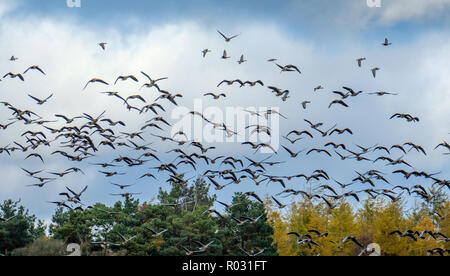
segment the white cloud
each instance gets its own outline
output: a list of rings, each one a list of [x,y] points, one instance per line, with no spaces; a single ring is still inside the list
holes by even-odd
[[[351,145],[394,144],[411,140],[424,146],[429,153],[427,159],[411,152],[407,157],[421,169],[443,170],[443,177],[448,177],[449,160],[431,149],[448,136],[450,121],[450,93],[449,68],[445,61],[450,59],[450,40],[442,33],[430,34],[414,37],[408,45],[395,43],[387,49],[378,44],[371,46],[353,41],[347,49],[336,51],[332,45],[319,45],[305,37],[300,39],[280,30],[276,25],[261,23],[243,26],[241,30],[221,30],[228,33],[243,33],[228,45],[220,37],[214,28],[189,22],[143,28],[139,33],[125,34],[112,29],[101,36],[87,27],[69,20],[31,19],[25,20],[9,19],[0,23],[1,56],[17,56],[20,60],[11,62],[4,58],[0,60],[0,67],[7,71],[22,72],[30,65],[39,64],[46,73],[45,77],[34,71],[26,74],[24,83],[14,79],[3,79],[0,83],[0,99],[24,109],[32,109],[46,119],[54,119],[53,115],[59,113],[75,116],[84,112],[95,115],[107,110],[106,116],[116,120],[125,120],[129,125],[122,130],[130,132],[137,130],[152,116],[147,114],[136,119],[136,113],[127,112],[119,101],[98,92],[116,89],[125,96],[141,93],[150,101],[158,95],[154,89],[138,90],[142,83],[141,69],[154,77],[169,76],[168,80],[161,82],[162,88],[185,96],[178,103],[192,109],[193,98],[201,98],[205,92],[224,92],[229,96],[219,102],[204,99],[205,105],[234,106],[276,106],[289,117],[289,121],[281,120],[283,134],[289,130],[306,128],[303,118],[326,123],[331,127],[336,121],[339,127],[350,127],[356,132],[353,137],[306,139],[296,146],[300,148],[322,147],[333,138]],[[96,169],[79,164],[88,171],[88,177],[69,177],[39,192],[23,188],[30,181],[20,175],[20,166],[41,165],[31,160],[23,161],[26,154],[15,154],[12,160],[4,154],[0,156],[9,163],[1,171],[6,183],[15,183],[0,193],[0,198],[26,196],[34,207],[49,215],[53,207],[42,203],[43,200],[54,200],[57,193],[62,191],[66,185],[82,188],[89,183],[90,187],[86,196],[90,203],[105,198],[112,201],[116,199],[107,196],[112,191],[107,180],[95,173]],[[300,169],[309,172],[320,167],[328,169],[334,174],[349,178],[342,170],[351,165],[352,169],[370,167],[366,164],[344,163],[318,156],[311,156],[306,165],[304,157],[275,173],[298,173]],[[330,91],[339,90],[345,85],[369,92],[384,90],[399,92],[400,96],[380,98],[366,95],[349,99],[350,109],[338,108],[328,109],[328,103],[336,97]],[[266,88],[215,87],[220,80],[236,78],[247,80],[263,80],[266,85],[274,85],[291,91],[291,98],[284,104]],[[128,82],[108,87],[92,84],[83,92],[82,88],[89,79],[97,76],[113,84],[116,77],[123,74],[134,74],[141,80],[140,84]],[[16,141],[26,142],[20,135],[26,128],[15,125],[6,131],[1,131],[0,147]],[[297,74],[280,73],[277,67],[265,60],[277,57],[281,64],[297,64],[303,72],[301,76]],[[395,112],[413,113],[423,120],[417,124],[387,119]],[[51,150],[47,149],[41,151],[50,164],[44,165],[46,170],[66,169],[67,163],[62,166],[61,159],[50,156]],[[228,144],[221,145],[216,153],[253,154],[244,147]],[[56,95],[41,108],[27,97],[28,93],[42,98],[52,93]],[[150,199],[164,179],[157,185],[142,185],[135,189],[145,189],[144,198]],[[116,157],[109,151],[103,152],[91,162],[104,162]],[[132,183],[143,171],[132,171],[131,175],[117,180]],[[0,106],[1,123],[12,115],[10,111]],[[376,65],[382,68],[376,80],[371,76],[370,69]],[[226,61],[219,59],[225,47],[233,58]],[[299,106],[302,100],[311,100],[313,104],[305,111]],[[356,67],[356,57],[368,57],[362,68]],[[241,54],[245,54],[248,62],[239,66],[236,62]],[[209,47],[213,51],[203,60],[200,50]],[[101,41],[108,42],[107,51],[102,51],[96,44]],[[326,89],[313,94],[313,88],[320,84]],[[162,144],[155,140],[154,146],[164,152]],[[163,104],[170,109],[171,104]],[[248,185],[235,189],[245,189]]]
[[[12,1],[4,0],[0,0],[0,18],[9,13],[15,9],[20,5],[21,1],[22,0]]]
[[[424,19],[436,18],[437,16],[444,15],[448,14],[448,10],[450,7],[450,1],[446,0],[425,0],[427,1],[419,0],[396,0],[394,1],[382,1],[383,8],[381,10],[381,14],[379,20],[384,23],[392,23],[410,20]]]

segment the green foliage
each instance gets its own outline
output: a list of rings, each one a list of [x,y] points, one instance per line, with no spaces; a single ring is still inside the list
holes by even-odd
[[[170,191],[159,190],[158,198],[160,202],[156,204],[146,203],[140,204],[137,200],[127,197],[122,201],[116,202],[112,208],[99,203],[86,211],[58,209],[53,217],[53,223],[50,227],[50,232],[55,239],[60,239],[68,243],[80,243],[84,255],[170,256],[186,256],[184,248],[196,252],[195,256],[214,256],[227,255],[240,256],[246,254],[239,248],[243,248],[248,252],[258,252],[264,248],[264,255],[277,255],[277,250],[272,238],[274,232],[267,220],[264,204],[249,200],[244,194],[236,194],[233,200],[234,207],[226,212],[223,218],[213,216],[207,211],[212,208],[216,198],[209,194],[210,185],[200,178],[191,185],[186,181],[172,182]],[[244,220],[242,217],[259,218],[255,223],[247,223],[238,227],[231,216]],[[111,245],[107,248],[92,244],[93,241],[104,241],[122,245],[118,246]],[[200,246],[198,242],[205,245],[211,243],[207,250],[198,253]],[[155,236],[152,230],[158,233],[166,231],[160,235]]]
[[[40,237],[44,236],[45,232],[45,228],[42,221],[38,221],[34,215],[30,215],[28,210],[23,206],[19,206],[20,200],[18,201],[7,200],[0,204],[0,217],[5,218],[13,218],[7,222],[0,222],[0,252],[6,255],[14,249],[23,247]]]
[[[265,207],[262,203],[258,202],[252,201],[245,195],[237,192],[233,198],[231,210],[226,211],[227,216],[222,219],[219,219],[219,230],[218,235],[222,237],[224,249],[223,255],[230,256],[245,256],[245,253],[241,250],[243,249],[247,252],[252,252],[256,253],[264,249],[264,252],[258,256],[277,256],[277,250],[276,245],[273,244],[273,237],[274,231],[267,218]],[[245,220],[245,217],[253,219],[259,219],[254,223],[246,223],[242,225],[236,225],[238,224],[232,217],[241,221]]]

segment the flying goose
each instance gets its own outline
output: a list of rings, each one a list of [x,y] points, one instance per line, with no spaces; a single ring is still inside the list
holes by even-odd
[[[208,53],[212,51],[208,49],[205,49],[201,51],[203,56],[203,58],[205,58],[207,54]]]
[[[362,66],[362,61],[365,61],[367,59],[363,57],[362,58],[358,58],[357,60],[359,68],[360,67]]]
[[[310,104],[312,102],[308,101],[303,101],[301,104],[304,110],[305,109],[307,108],[307,104]]]
[[[252,253],[247,252],[247,251],[240,247],[239,248],[240,250],[244,252],[247,256],[252,257],[253,257],[263,254],[265,250],[264,249],[256,253],[252,252]]]
[[[33,65],[35,66],[31,66],[25,70],[23,74],[25,74],[30,70],[36,70],[40,72],[44,75],[46,75],[44,71],[37,65]]]
[[[43,100],[37,98],[29,94],[28,95],[29,97],[36,101],[38,105],[42,105],[48,101],[53,95],[54,94],[52,94]]]
[[[237,64],[241,64],[248,61],[244,59],[244,55],[241,55],[240,59],[237,61],[239,63]]]
[[[376,78],[376,72],[380,70],[380,68],[378,67],[374,67],[376,68],[371,69],[371,71],[373,75],[374,78]]]
[[[24,81],[24,76],[23,78],[22,74],[15,74],[11,72],[10,72],[6,74],[2,77],[5,78],[7,77],[14,78],[18,77],[21,81]]]
[[[207,93],[202,96],[211,96],[216,100],[220,99],[220,97],[226,97],[226,94],[222,93],[217,95],[213,93]]]
[[[115,85],[119,80],[124,81],[130,79],[131,79],[136,82],[138,82],[138,80],[135,76],[131,75],[126,75],[128,76],[119,76],[116,80],[114,84]]]
[[[153,238],[157,238],[163,235],[164,233],[170,231],[167,229],[165,229],[159,232],[157,232],[152,229],[148,227],[144,227],[153,234],[152,235]]]
[[[239,36],[240,34],[232,36],[233,37],[228,37],[218,30],[216,31],[224,38],[226,42],[229,42],[233,39]]]
[[[106,49],[106,45],[109,44],[105,42],[101,42],[97,44],[99,45],[97,46],[100,46],[104,51]]]
[[[94,79],[89,80],[83,89],[84,91],[90,83],[97,83],[95,82],[101,83],[105,85],[109,85],[108,83],[103,80],[96,78],[92,78]]]
[[[228,59],[232,57],[228,56],[227,57],[227,52],[225,49],[223,52],[222,59]]]
[[[318,91],[316,90],[321,90],[325,88],[321,85],[318,86],[314,88],[314,92]]]
[[[339,104],[345,107],[349,107],[345,102],[340,99],[335,99],[337,100],[334,100],[330,103],[328,108],[332,108],[330,107],[335,104]]]
[[[389,46],[393,44],[389,42],[388,38],[385,38],[384,44],[383,42],[382,45],[385,46]]]
[[[396,93],[391,93],[383,91],[377,91],[379,92],[369,93],[369,95],[372,95],[382,96],[386,95],[400,95]]]
[[[16,215],[8,218],[4,218],[0,217],[0,221],[6,223],[7,223],[13,219],[19,216],[20,215]]]
[[[195,243],[200,246],[198,250],[198,252],[204,252],[208,250],[206,249],[210,248],[208,247],[214,243],[214,241],[212,241],[207,244],[206,245],[202,243],[197,241],[192,241]]]
[[[275,63],[281,70],[281,72],[290,72],[297,71],[300,75],[301,73],[301,72],[298,68],[297,66],[291,64],[283,66],[276,63]]]

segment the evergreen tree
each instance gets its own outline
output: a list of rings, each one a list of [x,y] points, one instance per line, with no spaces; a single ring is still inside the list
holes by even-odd
[[[7,256],[13,249],[24,247],[38,238],[45,235],[45,227],[42,221],[37,220],[35,216],[29,214],[29,210],[19,204],[21,200],[17,201],[7,200],[0,204],[0,217],[8,219],[11,219],[6,222],[0,222],[0,252]]]

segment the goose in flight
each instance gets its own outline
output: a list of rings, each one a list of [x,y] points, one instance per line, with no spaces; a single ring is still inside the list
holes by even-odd
[[[415,232],[411,230],[408,230],[404,232],[398,231],[400,230],[396,230],[394,231],[389,233],[389,235],[399,234],[397,235],[402,238],[404,237],[408,237],[412,239],[413,241],[417,241],[417,238],[415,236]]]
[[[16,122],[17,121],[13,121],[13,122],[6,124],[0,124],[0,129],[5,130],[10,126]]]
[[[378,67],[374,67],[376,68],[371,69],[371,71],[373,75],[374,78],[376,78],[376,72],[380,70],[380,68]]]
[[[358,58],[357,60],[359,68],[360,67],[362,67],[362,62],[366,60],[366,58],[362,57],[363,58]]]
[[[358,246],[362,248],[364,248],[364,246],[353,236],[349,236],[345,237],[342,241],[342,244],[344,244],[349,241],[351,241]]]
[[[350,92],[344,93],[340,91],[333,91],[334,94],[339,94],[337,95],[341,96],[341,99],[345,99],[349,97],[350,97],[351,93]]]
[[[297,238],[297,244],[303,244],[307,245],[311,250],[313,244],[315,246],[320,246],[319,244],[312,240],[312,237],[308,234],[302,235],[296,232],[289,232],[288,235],[295,235]]]
[[[314,233],[316,234],[318,238],[322,237],[326,237],[330,234],[327,232],[321,233],[320,231],[316,230],[312,229],[314,230],[308,230],[309,233]]]
[[[11,72],[10,72],[6,74],[2,77],[5,78],[7,77],[14,78],[18,77],[21,81],[24,81],[24,76],[23,78],[22,74],[15,74]]]
[[[439,254],[440,256],[444,256],[444,253],[450,253],[450,250],[449,249],[435,248],[431,250],[427,250],[427,253],[428,255],[432,255]]]
[[[209,176],[207,177],[216,188],[214,188],[218,191],[222,190],[223,189],[227,186],[232,184],[234,182],[229,183],[225,185],[221,185],[216,181],[213,179],[211,179],[213,178]]]
[[[51,181],[47,181],[43,182],[35,184],[27,185],[27,187],[37,187],[42,188],[47,184],[53,182]]]
[[[207,93],[202,96],[211,96],[216,100],[220,99],[220,97],[226,97],[226,94],[222,93],[218,95],[217,95],[213,93]]]
[[[236,82],[240,84],[242,85],[240,86],[244,86],[244,82],[243,82],[240,80],[223,80],[216,86],[219,87],[224,83],[228,85],[232,85]]]
[[[19,59],[17,58],[13,55],[14,56],[10,56],[12,57],[8,60],[11,61],[15,61]]]
[[[0,221],[6,223],[7,223],[13,219],[19,216],[17,215],[7,218],[4,218],[0,217]]]
[[[388,46],[392,45],[393,44],[389,42],[388,38],[385,38],[384,44],[383,42],[382,45],[387,47]]]
[[[256,253],[252,252],[252,253],[247,252],[247,251],[240,247],[239,248],[240,250],[244,252],[247,256],[252,257],[253,257],[263,254],[265,250],[264,249]]]
[[[372,95],[382,96],[386,95],[400,95],[396,93],[391,93],[383,91],[377,91],[379,92],[369,93],[369,95]]]
[[[42,162],[43,164],[44,162],[44,161],[41,155],[40,155],[36,153],[31,153],[33,154],[29,154],[25,159],[25,160],[31,157],[34,157],[39,158]]]
[[[75,119],[79,119],[84,118],[83,116],[79,116],[71,118],[69,118],[64,115],[56,114],[55,117],[61,118],[65,120],[67,124],[69,124],[73,123]]]
[[[323,131],[317,128],[314,128],[314,129],[322,134],[322,137],[324,137],[328,136],[328,133],[334,129],[337,125],[334,125],[334,126],[327,130],[328,131]]]
[[[325,88],[321,85],[318,86],[314,88],[314,92],[316,92],[316,91],[324,89]]]
[[[264,83],[260,80],[256,80],[258,81],[245,81],[243,85],[241,86],[246,86],[244,85],[248,84],[252,87],[253,87],[257,84],[261,84],[259,85],[264,86]]]
[[[97,44],[99,45],[97,46],[100,46],[104,51],[106,49],[106,45],[109,44],[105,42],[101,42]]]
[[[309,123],[312,129],[316,129],[324,124],[320,122],[316,124],[314,124],[310,121],[306,119],[303,120],[308,123],[308,125]]]
[[[281,146],[290,154],[291,158],[295,158],[301,153],[305,151],[306,150],[297,151],[299,152],[294,152],[288,148],[284,146]]]
[[[32,172],[22,168],[21,169],[29,175],[27,176],[33,177],[33,176],[38,174],[42,172],[43,172],[43,170],[37,171]]]
[[[435,150],[441,147],[448,148],[446,149],[450,150],[450,144],[449,144],[445,141],[436,146],[434,150]]]
[[[231,58],[231,57],[227,55],[227,51],[225,49],[223,52],[222,59],[227,59]]]
[[[359,92],[354,91],[352,88],[347,87],[343,87],[343,89],[347,90],[350,94],[350,96],[355,97],[364,92],[361,91],[357,91]]]
[[[280,64],[275,63],[281,70],[281,72],[290,72],[297,71],[300,75],[301,73],[301,72],[298,68],[297,66],[291,64],[283,66],[279,65]]]
[[[145,227],[146,229],[152,233],[152,237],[155,238],[157,238],[161,236],[166,232],[168,232],[168,229],[165,229],[159,232],[157,232],[152,229],[148,227]]]
[[[322,152],[327,154],[328,156],[332,157],[330,153],[326,150],[322,149],[318,149],[314,148],[312,149],[309,151],[308,151],[306,155],[308,155],[313,152],[322,153]]]
[[[244,216],[240,219],[243,219],[250,223],[251,224],[255,224],[266,214],[263,214],[261,215],[256,218],[252,218]]]
[[[303,101],[302,104],[303,109],[306,109],[306,105],[312,103],[309,101]]]
[[[264,204],[264,201],[254,192],[246,192],[245,195],[250,196],[254,198],[261,203]]]
[[[237,61],[239,63],[237,64],[241,64],[248,61],[244,59],[244,55],[241,55],[240,59]]]
[[[332,130],[329,135],[330,136],[335,132],[336,132],[340,135],[346,132],[347,132],[352,135],[353,135],[353,134],[352,130],[348,128],[342,129],[341,129],[336,128]],[[344,149],[345,151],[345,147],[344,145]]]
[[[117,187],[122,190],[126,188],[128,188],[133,186],[136,184],[129,185],[125,185],[113,183],[111,182],[110,184]]]
[[[29,68],[25,70],[23,74],[25,74],[30,70],[36,70],[40,72],[44,75],[46,75],[46,74],[39,66],[35,65],[34,66],[30,66]]]
[[[239,36],[240,34],[229,37],[225,35],[221,32],[218,30],[216,31],[224,38],[226,42],[229,42],[233,39]]]
[[[131,75],[126,75],[128,76],[119,76],[116,80],[114,84],[115,85],[119,80],[124,81],[128,79],[132,79],[133,81],[138,82],[138,80],[135,76]]]
[[[207,250],[210,246],[211,245],[215,242],[213,241],[212,241],[207,244],[206,245],[201,243],[202,242],[194,241],[192,242],[197,243],[195,244],[199,245],[198,252],[203,252],[207,251]]]
[[[283,209],[288,206],[287,205],[283,204],[273,196],[272,197],[272,198],[276,204],[277,204],[279,209]]]
[[[48,100],[54,95],[52,94],[45,99],[43,100],[37,98],[29,94],[28,95],[29,97],[36,101],[38,105],[42,105],[48,101]]]
[[[89,80],[83,89],[84,90],[86,89],[89,84],[94,83],[101,83],[105,85],[109,85],[108,83],[101,79],[96,78],[92,78],[94,79]]]
[[[397,113],[393,115],[389,118],[391,119],[396,118],[403,118],[407,120],[409,122],[418,122],[421,120],[417,117],[413,117],[412,115],[408,114]]]
[[[190,250],[183,246],[180,247],[185,251],[186,255],[187,256],[191,256],[196,253],[198,252],[196,251],[194,251]]]
[[[149,75],[142,71],[141,72],[145,77],[149,79],[150,82],[143,85],[140,89],[142,89],[144,87],[148,88],[155,87],[161,92],[161,90],[157,84],[159,81],[168,79],[168,77],[164,77],[153,80]]]
[[[203,56],[203,58],[205,58],[208,52],[209,53],[212,51],[208,49],[205,49],[201,51]]]
[[[103,174],[107,177],[112,177],[118,175],[125,175],[125,173],[111,172],[110,172],[98,171]]]
[[[330,103],[328,108],[330,109],[332,105],[337,104],[339,104],[345,107],[349,107],[344,101],[340,99],[335,99],[337,100],[334,100]]]
[[[73,194],[73,198],[79,201],[81,201],[81,197],[83,193],[87,190],[88,186],[85,186],[81,192],[77,193],[71,190],[70,188],[66,187],[67,190],[72,194]]]

